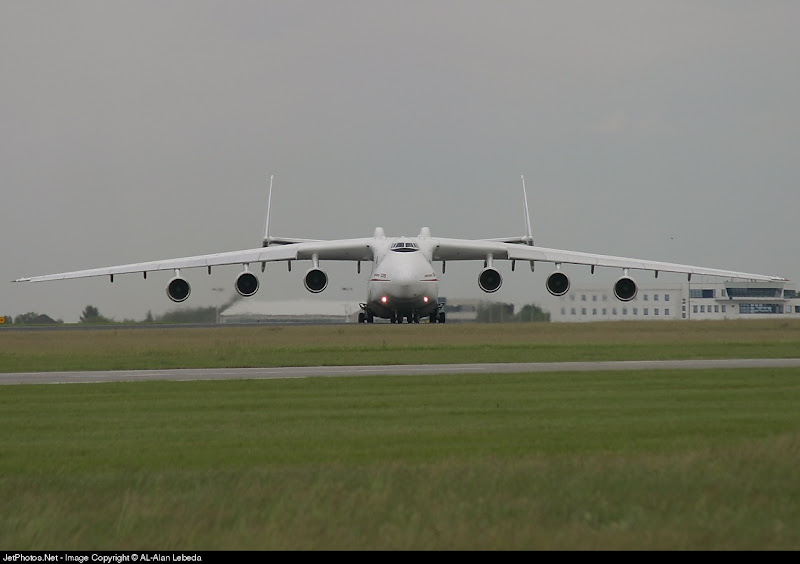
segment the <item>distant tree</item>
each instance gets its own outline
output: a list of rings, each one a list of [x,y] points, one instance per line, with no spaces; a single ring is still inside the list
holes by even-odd
[[[41,314],[34,312],[29,312],[16,316],[15,321],[18,324],[29,324],[41,316]]]
[[[154,322],[154,318],[152,313],[151,310],[148,310],[145,316],[144,322],[150,323]]]
[[[521,322],[546,322],[550,321],[550,314],[534,304],[529,304],[522,307],[515,315],[515,320]]]
[[[80,318],[80,322],[85,323],[113,323],[113,321],[101,315],[98,308],[91,305],[87,305],[84,309]]]
[[[199,307],[186,309],[174,310],[169,311],[158,317],[158,321],[162,323],[215,323],[217,319],[217,308],[213,306],[209,307]]]
[[[493,302],[481,302],[478,307],[476,321],[481,322],[496,323],[509,322],[514,321],[514,305],[509,303]]]

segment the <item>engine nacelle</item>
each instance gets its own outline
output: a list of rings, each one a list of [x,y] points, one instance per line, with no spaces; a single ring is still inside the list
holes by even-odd
[[[634,279],[628,276],[621,276],[614,284],[613,291],[618,300],[625,302],[632,300],[637,295],[638,289],[637,284]]]
[[[548,276],[546,280],[546,288],[551,295],[558,296],[562,296],[567,293],[570,287],[570,278],[564,273],[557,270]]]
[[[254,295],[259,288],[259,280],[255,275],[248,271],[244,271],[238,275],[235,281],[235,289],[241,296],[246,297]]]
[[[190,285],[187,280],[178,276],[176,276],[169,281],[166,290],[166,292],[170,300],[174,302],[183,302],[189,297],[191,290]]]
[[[491,267],[486,267],[479,273],[478,284],[481,290],[487,293],[492,293],[497,291],[502,285],[502,277],[499,271]]]
[[[328,284],[328,278],[325,272],[318,268],[314,267],[307,271],[303,279],[305,288],[310,292],[315,293],[323,292]]]

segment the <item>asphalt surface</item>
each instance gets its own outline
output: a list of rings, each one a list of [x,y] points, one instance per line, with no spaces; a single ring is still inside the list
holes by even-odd
[[[676,370],[687,369],[800,367],[800,358],[785,359],[728,359],[706,360],[636,361],[524,363],[439,364],[370,366],[325,366],[303,367],[191,369],[95,371],[69,372],[0,373],[0,385],[33,384],[59,384],[148,381],[179,381],[329,377],[341,377],[381,375],[459,374],[480,373],[492,374],[505,373],[527,373],[573,371]]]

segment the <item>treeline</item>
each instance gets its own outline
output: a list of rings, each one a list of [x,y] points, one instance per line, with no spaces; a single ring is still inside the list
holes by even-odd
[[[480,322],[489,323],[524,322],[550,322],[550,314],[534,304],[530,304],[523,306],[520,310],[515,312],[515,304],[496,302],[483,302],[478,305],[476,321]]]
[[[81,313],[79,323],[103,325],[114,324],[126,325],[162,323],[166,324],[179,323],[216,323],[218,312],[224,308],[211,307],[199,307],[169,311],[156,317],[149,310],[145,315],[143,320],[126,319],[119,321],[103,316],[97,307],[88,304]],[[4,324],[31,325],[64,324],[62,319],[55,320],[45,314],[34,312],[28,312],[15,317],[7,316],[2,316]]]
[[[101,325],[118,324],[122,325],[143,324],[212,324],[218,322],[218,313],[231,305],[235,299],[219,307],[212,306],[204,307],[184,308],[168,311],[161,315],[155,317],[150,310],[145,315],[143,320],[126,319],[119,321],[103,316],[97,307],[88,304],[80,315],[80,323]],[[486,323],[529,322],[550,322],[550,314],[534,304],[528,304],[516,311],[514,304],[497,302],[482,302],[477,309],[476,321]],[[17,316],[13,319],[9,316],[2,317],[4,324],[32,325],[62,324],[63,320],[55,320],[44,314],[29,312]]]

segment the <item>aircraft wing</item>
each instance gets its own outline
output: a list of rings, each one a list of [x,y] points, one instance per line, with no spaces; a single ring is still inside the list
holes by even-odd
[[[495,260],[519,260],[543,262],[558,264],[573,264],[661,272],[670,272],[747,279],[761,281],[788,281],[783,277],[742,272],[642,259],[622,257],[556,249],[523,244],[504,242],[500,240],[478,240],[438,238],[433,253],[433,259],[446,261],[455,260],[485,260],[490,253]]]
[[[230,265],[244,265],[253,263],[289,260],[311,260],[315,254],[319,260],[372,260],[371,239],[366,238],[323,241],[309,241],[297,243],[289,243],[251,249],[135,263],[22,278],[13,282],[36,282],[137,273],[145,273],[155,271]]]

